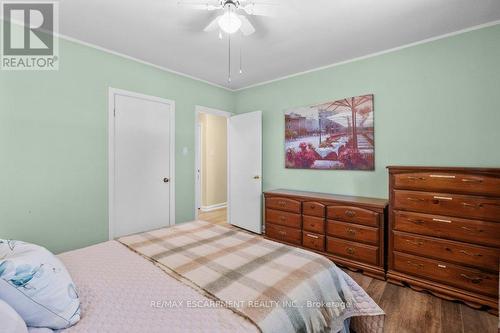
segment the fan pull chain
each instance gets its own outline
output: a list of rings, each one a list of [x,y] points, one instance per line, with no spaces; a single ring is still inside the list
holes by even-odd
[[[240,42],[239,63],[240,61],[239,68],[239,74],[241,74],[243,73],[242,58],[242,52],[243,38],[243,34],[240,34]]]
[[[230,84],[231,80],[231,34],[228,34],[228,81]]]

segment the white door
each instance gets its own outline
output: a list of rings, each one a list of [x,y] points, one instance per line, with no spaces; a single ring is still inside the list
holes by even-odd
[[[262,115],[261,111],[257,111],[234,116],[228,119],[229,166],[229,222],[234,225],[256,233],[262,233],[261,211],[262,179]]]
[[[170,177],[170,133],[171,105],[142,98],[120,95],[115,95],[114,138],[114,237],[156,229],[170,224]]]

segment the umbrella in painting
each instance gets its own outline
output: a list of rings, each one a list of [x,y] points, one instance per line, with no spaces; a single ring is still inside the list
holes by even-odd
[[[328,169],[361,170],[374,170],[374,133],[373,110],[373,95],[363,95],[306,107],[296,108],[289,110],[285,113],[285,164],[287,168]]]

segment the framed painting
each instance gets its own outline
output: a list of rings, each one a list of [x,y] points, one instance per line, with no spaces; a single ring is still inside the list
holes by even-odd
[[[285,167],[297,169],[353,170],[374,170],[374,153],[375,149],[374,136],[374,95],[362,95],[310,106],[290,109],[285,112]]]

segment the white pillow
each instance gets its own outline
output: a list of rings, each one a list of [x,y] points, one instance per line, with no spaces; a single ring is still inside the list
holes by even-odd
[[[80,318],[80,302],[73,282],[69,274],[61,262],[50,252],[44,248],[36,245],[18,241],[0,239],[0,298],[6,301],[24,320],[27,326],[40,327],[45,327],[53,329],[63,329],[75,324]]]
[[[0,332],[19,333],[27,333],[28,331],[25,323],[16,311],[8,304],[0,299]]]

